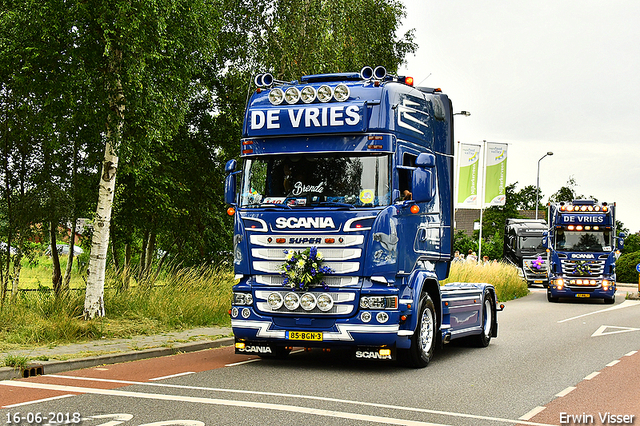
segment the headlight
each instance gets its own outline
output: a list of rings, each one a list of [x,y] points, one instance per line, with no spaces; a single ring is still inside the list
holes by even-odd
[[[278,88],[273,88],[269,93],[268,97],[270,102],[274,105],[279,105],[283,102],[284,98],[284,93],[282,89]]]
[[[238,305],[250,305],[253,303],[253,299],[251,294],[250,293],[246,293],[234,292],[233,295],[233,304]]]
[[[398,304],[397,301],[397,296],[362,296],[360,302],[360,307],[363,309],[397,309]]]
[[[316,92],[314,88],[310,86],[307,86],[302,89],[301,94],[301,98],[304,103],[309,103],[313,102],[316,98]]]
[[[376,316],[376,320],[380,323],[385,323],[388,321],[389,317],[389,315],[385,312],[379,312]]]
[[[338,84],[335,88],[334,92],[334,96],[336,100],[341,102],[345,101],[349,98],[350,94],[350,91],[348,87],[344,84]]]
[[[295,310],[299,307],[300,303],[300,299],[298,295],[292,292],[290,292],[285,295],[284,300],[284,304],[288,310]]]
[[[317,305],[320,310],[324,312],[326,312],[332,309],[333,305],[333,301],[330,295],[326,293],[323,293],[317,297]]]
[[[297,103],[300,99],[300,91],[295,87],[289,87],[285,92],[285,98],[288,104],[293,104]]]
[[[305,293],[300,299],[300,305],[304,310],[309,311],[313,310],[316,306],[316,297],[311,293]]]
[[[331,87],[327,85],[323,85],[318,89],[317,94],[318,99],[322,102],[328,102],[331,100],[333,93]]]
[[[272,310],[276,310],[283,306],[283,300],[282,296],[278,293],[274,292],[274,293],[269,294],[267,301]]]

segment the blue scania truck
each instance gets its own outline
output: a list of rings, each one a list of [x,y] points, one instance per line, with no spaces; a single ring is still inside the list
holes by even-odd
[[[439,282],[447,277],[452,256],[452,198],[454,167],[453,112],[450,100],[440,89],[413,87],[412,78],[388,75],[384,67],[364,67],[360,72],[303,76],[299,82],[275,81],[269,73],[256,76],[257,87],[247,104],[241,142],[242,169],[234,159],[227,162],[225,197],[234,220],[233,260],[236,277],[230,314],[237,353],[284,357],[295,347],[350,350],[353,357],[363,359],[400,360],[412,367],[425,367],[432,358],[436,346],[461,337],[478,346],[487,346],[497,332],[496,291],[490,284],[450,284],[440,287]],[[293,253],[303,263],[310,249],[319,256],[312,275],[322,266],[326,273],[322,282],[300,288],[282,274]]]
[[[598,203],[592,200],[573,200],[573,202],[550,203],[548,211],[549,227],[543,238],[543,243],[547,249],[547,259],[549,282],[547,297],[549,302],[558,302],[560,298],[589,298],[604,299],[604,303],[611,304],[615,303],[616,280],[615,265],[620,252],[623,247],[625,235],[621,232],[616,238],[615,203]]]

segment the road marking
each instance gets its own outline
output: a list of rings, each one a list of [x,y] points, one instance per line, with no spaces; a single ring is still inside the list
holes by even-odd
[[[584,314],[574,317],[563,320],[558,321],[558,323],[562,323],[594,314],[616,310],[628,307],[640,305],[640,301],[632,300],[626,300],[618,305],[605,309]]]
[[[94,394],[108,396],[125,397],[156,400],[185,402],[236,407],[264,409],[297,413],[302,413],[320,416],[394,425],[427,426],[449,426],[440,424],[376,416],[346,412],[328,410],[298,406],[236,400],[231,400],[186,396],[136,392],[108,389],[101,389],[47,384],[32,382],[10,381],[2,381],[3,385],[36,389],[46,389],[60,391]]]
[[[547,408],[543,406],[538,406],[533,409],[529,412],[519,418],[519,420],[529,420]]]
[[[620,362],[619,360],[615,360],[606,365],[606,367],[611,367],[615,365]]]
[[[261,361],[261,358],[254,358],[256,359],[252,359],[238,362],[229,364],[224,365],[227,367],[229,367],[236,366],[245,364],[258,361]]]
[[[599,372],[594,372],[590,374],[583,379],[586,380],[590,380],[594,378],[595,377],[601,373]]]
[[[597,329],[591,336],[592,337],[622,333],[636,331],[640,331],[640,328],[623,327],[603,325]],[[605,331],[608,329],[618,329],[614,331]]]
[[[10,405],[2,406],[2,408],[13,408],[21,406],[33,404],[35,403],[46,402],[50,401],[69,397],[76,396],[77,395],[68,394],[64,395],[46,398],[37,400],[20,403]]]
[[[160,387],[179,389],[207,391],[257,395],[268,396],[283,397],[307,400],[313,400],[371,407],[377,407],[391,409],[396,409],[402,411],[415,412],[455,417],[485,420],[507,423],[516,423],[537,426],[554,426],[549,424],[530,422],[519,422],[515,420],[495,417],[491,417],[469,414],[426,409],[360,401],[346,400],[334,398],[308,395],[302,395],[272,392],[266,392],[251,390],[229,389],[180,385],[164,383],[155,383],[132,381],[73,376],[49,374],[45,377],[80,380],[81,381],[91,381],[115,383],[126,385],[134,385]],[[0,386],[6,382],[0,381]]]
[[[631,356],[637,353],[639,351],[632,351],[628,353],[623,356]]]
[[[572,387],[570,386],[554,396],[559,397],[563,397],[570,393],[571,392],[576,389],[576,387]]]
[[[180,373],[154,378],[149,379],[149,380],[154,381],[166,379],[171,378],[178,377],[186,375],[194,374],[196,372],[182,372],[184,373]]]

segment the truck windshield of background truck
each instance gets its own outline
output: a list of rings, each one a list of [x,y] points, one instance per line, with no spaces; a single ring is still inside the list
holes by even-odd
[[[544,246],[542,244],[542,234],[538,236],[523,236],[519,238],[519,245],[521,249],[544,249]]]
[[[599,231],[577,231],[562,229],[558,229],[555,245],[556,243],[556,250],[571,252],[607,252],[612,250],[611,243],[610,232],[609,230]]]
[[[320,206],[373,207],[389,205],[391,201],[390,154],[366,155],[351,155],[343,152],[336,154],[276,155],[245,160],[240,205],[244,207],[258,207],[268,205],[286,205],[291,207]]]

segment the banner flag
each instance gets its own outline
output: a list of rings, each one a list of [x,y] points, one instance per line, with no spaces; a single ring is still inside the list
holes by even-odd
[[[506,184],[507,162],[507,151],[508,145],[504,143],[487,142],[485,153],[485,172],[484,201],[483,206],[500,206],[505,205],[506,199]]]
[[[480,208],[478,187],[479,189],[479,176],[478,176],[481,153],[481,145],[460,144],[458,159],[458,193],[455,208],[467,208],[476,209]]]

